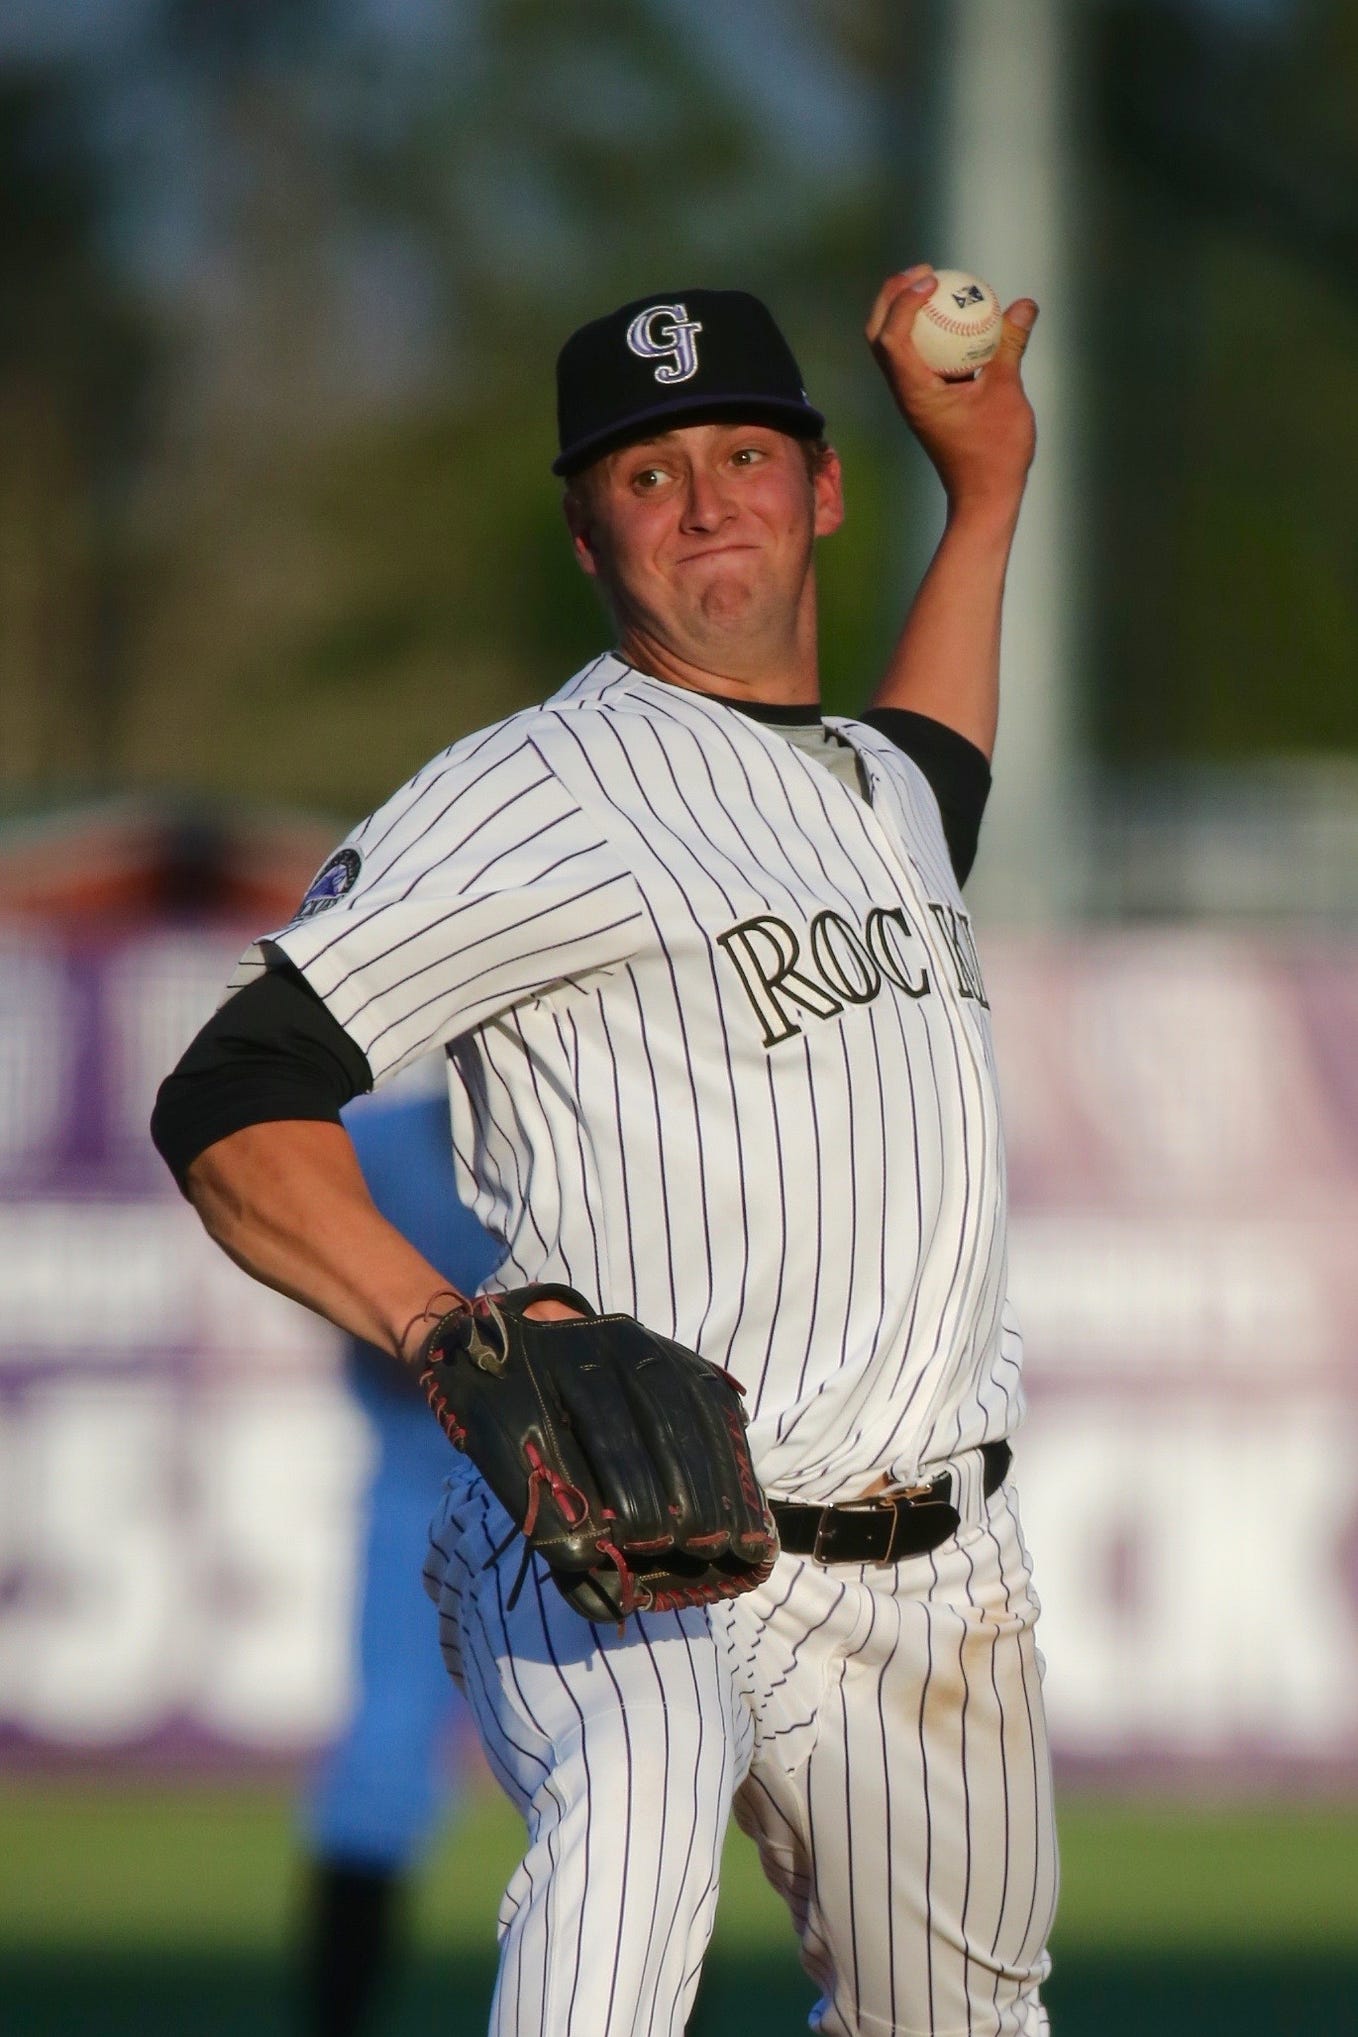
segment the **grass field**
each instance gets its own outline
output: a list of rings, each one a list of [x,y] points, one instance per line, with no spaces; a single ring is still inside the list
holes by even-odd
[[[152,2037],[182,2031],[196,2037],[283,2037],[287,2029],[287,1948],[296,1895],[296,1862],[288,1799],[267,1790],[110,1789],[0,1784],[0,2030],[8,2037]],[[1058,2037],[1129,2034],[1358,2032],[1358,1806],[1266,1811],[1072,1802],[1063,1811],[1064,1887],[1050,1999]],[[517,1824],[498,1799],[478,1794],[421,1879],[413,1922],[413,1957],[385,2027],[390,2037],[460,2037],[482,2029],[491,1980],[494,1908],[517,1851]],[[772,2037],[802,2029],[812,1993],[799,1974],[790,1929],[745,1840],[734,1835],[728,1850],[721,1911],[699,2018],[702,2037]]]

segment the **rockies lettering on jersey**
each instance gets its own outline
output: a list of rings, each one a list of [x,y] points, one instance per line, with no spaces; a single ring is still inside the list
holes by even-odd
[[[957,988],[962,996],[974,999],[989,1010],[989,1004],[985,994],[970,922],[966,914],[952,906],[931,901],[929,908],[938,924],[954,969]]]
[[[759,915],[717,936],[719,944],[726,948],[764,1029],[764,1045],[771,1048],[803,1030],[791,1012],[795,1007],[822,1019],[838,1016],[847,1004],[871,1002],[889,980],[911,997],[925,996],[930,988],[927,968],[920,968],[913,981],[903,950],[912,933],[902,907],[872,907],[861,933],[840,914],[828,909],[817,914],[810,924],[807,944],[815,981],[804,972],[797,934],[787,922],[771,914]]]
[[[851,720],[831,724],[862,763],[867,799],[769,729],[723,704],[643,676],[610,655],[594,663],[547,702],[452,746],[359,827],[344,846],[361,859],[349,888],[273,937],[365,1053],[379,1083],[431,1046],[446,1045],[461,1193],[506,1249],[497,1282],[562,1281],[695,1347],[746,1383],[756,1467],[769,1490],[823,1502],[856,1496],[886,1466],[901,1480],[1014,1428],[1021,1410],[1018,1334],[1005,1314],[1004,1172],[988,1009],[935,798],[920,770],[884,736]]]

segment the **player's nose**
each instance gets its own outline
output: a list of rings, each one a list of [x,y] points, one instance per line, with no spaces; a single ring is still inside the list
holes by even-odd
[[[684,499],[683,520],[684,528],[696,531],[709,531],[718,527],[734,513],[734,504],[719,472],[695,464],[689,471]]]

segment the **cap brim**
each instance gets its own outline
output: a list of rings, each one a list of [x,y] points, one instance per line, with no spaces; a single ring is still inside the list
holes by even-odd
[[[812,438],[822,435],[826,418],[809,404],[760,395],[696,395],[689,401],[674,398],[639,412],[563,450],[552,463],[552,473],[565,479],[612,451],[653,435],[651,427],[659,426],[661,431],[735,416],[746,422],[769,424],[795,437]]]

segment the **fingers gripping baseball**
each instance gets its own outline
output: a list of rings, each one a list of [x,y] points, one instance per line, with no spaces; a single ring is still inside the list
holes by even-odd
[[[950,285],[946,314],[932,321],[945,336],[932,332],[929,350],[941,365],[932,366],[917,342],[920,317],[939,289],[940,274],[928,265],[917,265],[885,280],[877,295],[866,323],[866,337],[900,411],[935,467],[953,508],[981,501],[1006,505],[1011,514],[1021,496],[1035,441],[1033,416],[1022,381],[1021,362],[1039,310],[1032,298],[1017,298],[1002,314],[994,353],[974,375],[966,370],[970,341],[959,335],[958,367],[950,366],[946,327],[996,316],[995,294],[961,272],[943,272]]]
[[[899,403],[902,398],[898,383],[922,392],[937,379],[912,343],[912,329],[924,304],[937,287],[937,277],[929,264],[914,266],[887,279],[877,294],[864,329],[868,342]]]
[[[1003,373],[1017,374],[1039,313],[1039,307],[1032,298],[1019,298],[1004,311],[1000,340],[993,365]]]

